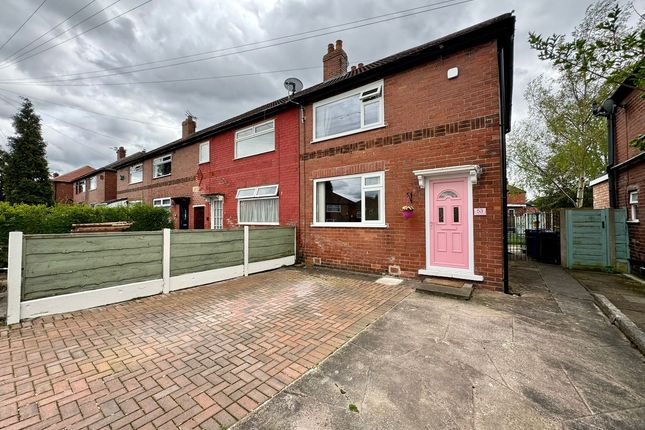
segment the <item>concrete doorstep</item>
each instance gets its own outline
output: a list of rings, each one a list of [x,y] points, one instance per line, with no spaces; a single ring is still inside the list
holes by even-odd
[[[636,347],[645,357],[645,333],[641,330],[625,315],[608,300],[604,295],[596,293],[592,293],[592,295],[596,304],[609,319],[611,323],[617,326],[621,331]]]

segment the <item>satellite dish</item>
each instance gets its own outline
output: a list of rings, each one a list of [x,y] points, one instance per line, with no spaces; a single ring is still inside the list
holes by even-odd
[[[289,94],[290,95],[303,89],[303,82],[296,78],[287,78],[284,83],[284,87],[288,90]]]

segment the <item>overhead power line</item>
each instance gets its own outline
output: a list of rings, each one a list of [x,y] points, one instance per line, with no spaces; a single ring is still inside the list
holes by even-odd
[[[154,0],[146,0],[138,5],[133,7],[122,13],[115,16],[92,27],[86,30],[71,37],[37,52],[30,55],[20,57],[14,61],[4,65],[0,69],[6,68],[21,62],[34,57],[68,42],[77,38],[112,21],[133,11],[149,3]]]
[[[38,11],[44,4],[47,0],[43,0],[40,4],[28,17],[12,34],[5,42],[0,45],[0,50],[2,50],[7,43],[9,43],[13,38],[30,20]]]
[[[4,60],[0,61],[0,65],[4,63],[8,60],[14,57],[26,48],[30,46],[65,23],[78,14],[97,1],[98,0],[92,0],[84,6],[79,9],[71,15],[38,37],[14,52],[5,58]],[[64,34],[64,32],[56,36],[57,37],[62,34]]]
[[[67,104],[58,102],[54,102],[36,97],[31,95],[18,93],[4,88],[0,88],[0,90],[15,95],[19,96],[23,96],[43,103],[55,105],[73,109],[105,117],[138,123],[151,126],[172,129],[177,128],[168,125],[162,124],[153,123],[132,118],[123,117],[104,113],[91,110],[75,105]]]
[[[464,0],[458,1],[446,0],[421,6],[348,22],[336,25],[274,38],[211,51],[160,60],[151,61],[134,65],[110,68],[99,71],[81,72],[63,75],[53,75],[36,78],[23,78],[0,81],[0,83],[10,83],[32,79],[29,83],[37,83],[34,79],[40,82],[64,82],[93,79],[141,72],[200,62],[283,45],[345,31],[352,30],[404,18],[470,2],[474,0]],[[101,73],[160,63],[236,49],[294,37],[302,35],[321,32],[325,32],[275,43],[207,57],[177,62],[170,64],[156,66],[133,70],[128,70],[88,77],[78,77],[70,79],[46,79],[51,78],[73,76],[92,73]],[[359,23],[363,24],[347,27]],[[324,30],[338,29],[331,31]]]
[[[184,78],[168,79],[144,81],[113,82],[93,83],[74,83],[70,84],[60,83],[49,83],[29,82],[25,83],[19,82],[0,83],[0,85],[19,85],[36,86],[59,87],[74,87],[97,86],[117,86],[141,84],[155,84],[172,83],[213,80],[264,75],[307,70],[320,69],[323,66],[310,66],[308,67],[294,68],[277,70],[225,75],[200,77]]]

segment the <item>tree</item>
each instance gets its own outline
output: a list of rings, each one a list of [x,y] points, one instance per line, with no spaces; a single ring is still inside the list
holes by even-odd
[[[627,27],[630,16],[629,9],[634,7],[631,3],[622,4],[614,0],[602,0],[588,7],[583,21],[574,33],[572,41],[566,41],[565,36],[556,34],[546,37],[530,32],[529,41],[532,48],[537,50],[540,59],[549,61],[561,72],[584,72],[607,81],[614,86],[622,84],[634,71],[634,66],[645,57],[645,17],[635,12],[638,18],[635,27]],[[640,68],[630,85],[645,92],[645,69]]]
[[[49,205],[53,203],[53,195],[46,156],[46,144],[42,138],[40,118],[36,114],[30,99],[24,98],[20,111],[13,118],[13,124],[16,135],[8,138],[9,150],[6,160],[3,178],[3,187],[6,200],[10,203],[45,204]]]
[[[608,92],[605,88],[587,77],[569,72],[562,74],[555,80],[540,76],[529,84],[524,97],[529,103],[529,114],[528,118],[514,125],[514,130],[509,136],[509,157],[511,174],[523,185],[539,192],[540,195],[560,195],[569,200],[571,206],[582,207],[585,201],[584,196],[588,181],[603,173],[606,162],[606,126],[601,119],[593,116],[590,107],[591,103],[598,95]]]
[[[6,165],[6,161],[8,156],[7,152],[2,149],[0,149],[0,202],[5,201],[4,188],[4,181]]]

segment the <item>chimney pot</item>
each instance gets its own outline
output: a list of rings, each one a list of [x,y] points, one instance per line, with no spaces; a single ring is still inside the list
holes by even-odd
[[[195,133],[196,129],[196,123],[191,115],[188,115],[186,119],[182,122],[182,138],[185,138]]]
[[[333,44],[328,44],[328,52],[323,57],[323,80],[325,81],[346,74],[348,69],[348,57],[342,47],[342,40],[337,40],[336,43],[335,50]]]
[[[126,157],[126,151],[124,147],[122,146],[118,148],[116,152],[117,156],[117,160],[120,160]]]
[[[56,179],[59,175],[59,173],[55,172],[53,174],[54,179],[55,177]]]
[[[362,69],[364,65],[363,63],[358,63],[357,67],[358,69]]]
[[[354,64],[353,66],[352,64],[351,69],[352,72],[356,70],[356,66]]]

